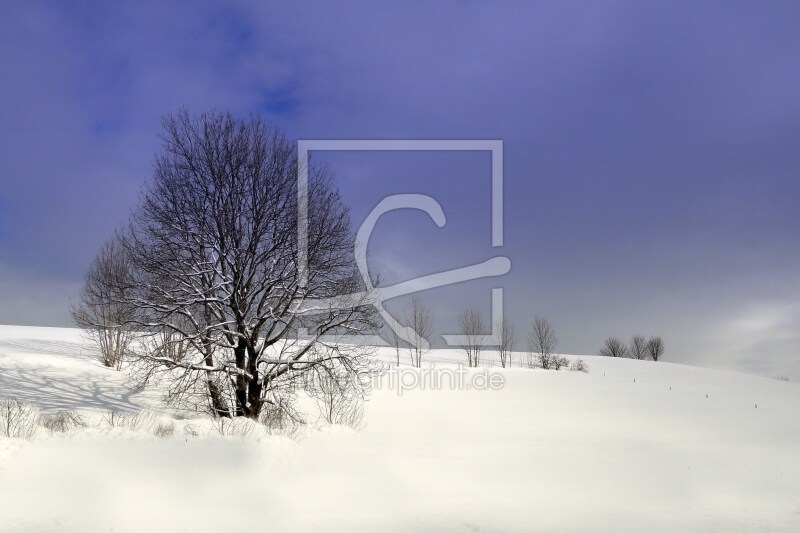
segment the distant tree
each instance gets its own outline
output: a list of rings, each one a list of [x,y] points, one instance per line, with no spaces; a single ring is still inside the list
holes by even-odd
[[[503,368],[511,366],[511,354],[513,350],[514,340],[514,334],[513,325],[505,317],[496,324],[496,329],[499,334],[498,344],[497,344],[496,348],[500,361],[501,365]]]
[[[639,335],[635,335],[631,340],[629,347],[629,353],[630,357],[639,360],[645,359],[647,356],[647,342],[643,336]]]
[[[535,358],[543,369],[549,369],[555,366],[559,366],[553,353],[557,344],[557,339],[553,328],[547,319],[540,317],[535,317],[528,337],[529,351],[531,355],[531,359]]]
[[[136,314],[136,306],[126,298],[132,290],[133,282],[133,272],[129,256],[118,240],[114,239],[103,245],[91,265],[85,279],[78,305],[72,308],[72,316],[75,323],[83,330],[85,334],[99,349],[101,361],[105,366],[119,369],[133,339],[132,322]]]
[[[472,309],[467,309],[459,315],[459,319],[460,332],[463,339],[463,348],[466,353],[469,367],[479,367],[481,350],[486,336],[485,332],[486,328],[485,321],[480,313]]]
[[[658,361],[662,356],[664,352],[665,348],[663,340],[659,337],[651,337],[647,343],[646,348],[647,353],[653,361]]]
[[[394,349],[396,357],[396,363],[398,367],[400,364],[400,355],[402,343],[402,339],[392,328],[387,325],[385,328],[386,332],[384,337]]]
[[[605,340],[604,344],[600,351],[600,356],[613,357],[627,357],[628,351],[624,342],[617,338],[612,337]]]
[[[408,326],[412,328],[415,333],[411,343],[409,345],[409,349],[412,366],[417,367],[421,367],[421,363],[424,353],[428,351],[430,347],[429,339],[433,336],[433,316],[431,310],[423,302],[419,297],[414,297],[410,303],[405,307],[406,322]]]

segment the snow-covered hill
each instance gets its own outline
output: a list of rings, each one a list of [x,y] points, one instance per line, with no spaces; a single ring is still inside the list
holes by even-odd
[[[30,441],[0,437],[0,531],[377,531],[800,531],[800,387],[794,383],[666,363],[588,357],[589,373],[492,367],[489,372],[505,382],[500,390],[399,390],[385,386],[372,393],[364,427],[359,433],[343,427],[315,426],[294,439],[257,432],[241,437],[202,434],[192,437],[180,429],[198,421],[175,420],[178,429],[172,437],[156,438],[151,432],[91,427],[63,436],[40,430]],[[132,391],[122,374],[99,366],[76,330],[0,326],[0,395],[37,403],[44,413],[77,408],[90,419],[108,410],[131,411],[160,408],[160,390]],[[427,359],[446,369],[462,357],[457,351],[433,350]],[[486,369],[468,372],[467,383],[485,376]],[[386,348],[380,355],[390,361],[395,353]]]

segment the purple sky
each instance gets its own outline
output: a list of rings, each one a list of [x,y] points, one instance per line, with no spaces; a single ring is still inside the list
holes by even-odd
[[[800,5],[795,2],[699,2],[399,3],[394,6],[369,3],[185,3],[162,1],[118,4],[2,2],[0,19],[0,323],[67,325],[69,300],[76,297],[83,273],[98,247],[126,217],[149,174],[162,115],[186,105],[191,112],[217,108],[238,114],[262,113],[295,138],[503,139],[505,151],[505,248],[514,266],[507,277],[435,290],[423,295],[435,308],[438,333],[454,333],[455,315],[467,304],[489,311],[489,287],[506,287],[506,313],[517,322],[519,348],[534,313],[551,318],[566,353],[595,353],[605,336],[663,335],[669,360],[800,378],[800,51]],[[382,220],[374,237],[371,265],[390,282],[477,262],[498,253],[490,247],[488,154],[336,154],[319,156],[335,170],[356,224],[385,194],[414,191],[436,197],[449,219],[439,230],[420,213],[393,213]]]

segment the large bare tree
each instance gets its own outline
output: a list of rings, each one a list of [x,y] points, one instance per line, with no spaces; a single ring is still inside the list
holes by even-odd
[[[113,239],[102,246],[92,263],[86,276],[78,305],[73,307],[72,312],[73,319],[86,335],[99,349],[101,361],[105,366],[119,369],[133,339],[131,322],[137,310],[127,298],[133,278],[133,272],[130,258],[118,239]]]
[[[462,340],[462,346],[466,354],[469,367],[479,367],[481,352],[486,335],[486,325],[482,315],[478,312],[472,309],[466,309],[460,314],[458,318]]]
[[[285,397],[305,373],[326,366],[355,371],[363,354],[356,346],[335,341],[337,336],[370,332],[376,326],[356,267],[349,213],[332,184],[330,174],[320,167],[298,169],[298,159],[291,142],[256,116],[242,122],[227,114],[214,112],[193,116],[185,112],[164,118],[163,149],[155,160],[153,175],[122,239],[133,266],[134,278],[123,300],[137,308],[137,317],[131,322],[141,331],[180,341],[188,348],[175,357],[175,350],[142,349],[136,354],[146,377],[158,374],[169,379],[174,398],[200,395],[216,415],[258,417],[264,410],[286,405]],[[307,209],[306,270],[302,270],[298,215]],[[307,170],[309,191],[298,199],[297,170]]]
[[[414,331],[414,335],[409,345],[409,350],[412,366],[417,367],[421,367],[423,354],[428,351],[430,347],[429,341],[433,334],[433,316],[429,307],[418,297],[414,297],[405,307],[405,317],[407,325]]]

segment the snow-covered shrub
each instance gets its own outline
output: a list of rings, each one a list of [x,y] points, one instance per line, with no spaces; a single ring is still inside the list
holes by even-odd
[[[157,437],[162,438],[167,438],[173,436],[175,429],[175,424],[171,422],[167,423],[158,423],[153,430],[153,434]]]
[[[263,408],[259,420],[270,434],[282,434],[291,437],[295,437],[306,423],[303,415],[295,408],[292,396],[276,396],[273,401]]]
[[[572,371],[588,372],[588,367],[584,362],[582,359],[577,359],[570,365],[569,369]]]
[[[133,431],[138,431],[141,429],[148,429],[154,426],[156,419],[155,413],[149,410],[144,410],[136,412],[128,412],[109,410],[103,413],[103,419],[110,427],[127,429]]]
[[[557,371],[567,367],[569,364],[569,360],[565,357],[554,353],[551,357],[551,368]]]
[[[249,436],[253,431],[256,423],[249,419],[242,417],[231,418],[227,417],[220,417],[215,419],[215,426],[220,435],[225,436],[235,436],[245,438]]]
[[[86,427],[86,423],[83,417],[75,411],[60,411],[54,414],[42,416],[39,424],[46,429],[51,435],[55,433],[66,433],[78,428]]]
[[[23,402],[17,399],[7,399],[0,402],[0,432],[7,437],[28,439],[33,436],[37,428],[39,417],[39,409],[34,405]]]
[[[331,372],[323,371],[318,373],[312,387],[307,389],[316,402],[322,419],[331,424],[344,425],[358,430],[361,426],[364,416],[364,393],[359,389],[345,372]]]
[[[569,365],[569,360],[563,356],[555,354],[543,354],[541,353],[536,355],[536,365],[546,370],[559,370]]]

